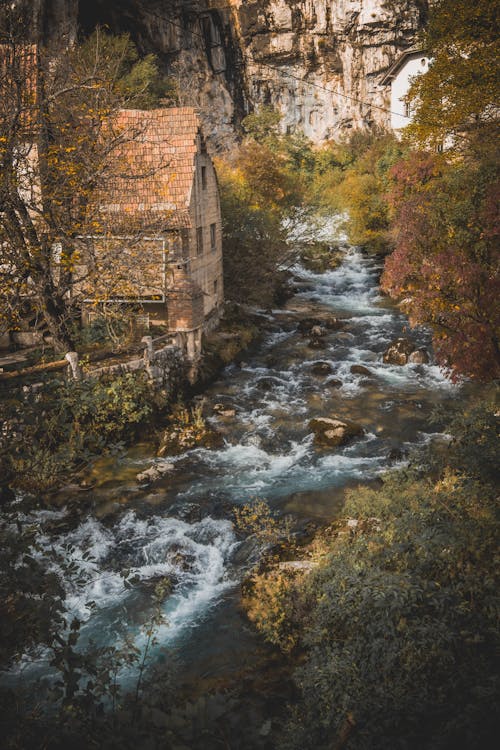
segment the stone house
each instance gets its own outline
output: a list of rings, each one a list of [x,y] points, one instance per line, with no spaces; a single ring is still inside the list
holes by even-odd
[[[381,86],[390,86],[390,125],[396,135],[400,135],[402,129],[412,121],[412,112],[407,97],[413,79],[420,74],[427,72],[430,59],[422,50],[414,49],[408,49],[400,55],[386,72],[381,80]]]
[[[122,302],[138,302],[151,324],[162,323],[179,338],[189,357],[194,358],[200,353],[202,333],[217,325],[223,305],[223,284],[221,218],[217,178],[195,110],[191,106],[150,110],[121,110],[115,124],[122,132],[131,132],[119,150],[118,158],[122,166],[103,188],[98,198],[98,206],[105,233],[91,237],[96,256],[112,247],[113,267],[111,275],[101,282],[108,287],[101,291],[99,296]]]

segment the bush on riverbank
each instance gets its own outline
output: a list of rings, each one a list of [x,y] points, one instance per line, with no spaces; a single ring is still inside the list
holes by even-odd
[[[349,735],[350,749],[400,747],[411,748],[489,748],[495,735],[495,711],[500,685],[492,657],[498,646],[498,575],[495,566],[498,544],[498,521],[495,486],[491,471],[491,455],[498,446],[498,420],[489,404],[457,419],[452,427],[454,438],[443,458],[434,456],[430,465],[386,476],[380,489],[363,488],[350,491],[344,513],[350,520],[324,537],[315,556],[320,565],[308,574],[296,573],[284,581],[282,572],[265,573],[256,578],[254,599],[249,606],[254,620],[266,637],[286,650],[297,643],[303,651],[302,665],[295,674],[301,693],[282,746],[288,748],[327,748]]]
[[[4,430],[0,440],[0,471],[3,483],[35,493],[50,491],[93,456],[109,449],[118,442],[131,440],[137,433],[140,425],[163,407],[162,401],[154,395],[151,385],[142,374],[127,373],[123,375],[84,380],[77,382],[50,378],[40,387],[19,386],[2,400],[4,415]]]

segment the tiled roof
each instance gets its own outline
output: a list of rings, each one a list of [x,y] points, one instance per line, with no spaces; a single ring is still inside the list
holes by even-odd
[[[113,121],[112,130],[122,142],[117,149],[108,184],[100,191],[99,204],[101,212],[107,214],[113,224],[140,219],[142,225],[149,216],[154,225],[164,221],[165,227],[178,228],[189,226],[189,207],[195,171],[195,156],[197,149],[197,138],[200,125],[195,110],[189,107],[148,110],[121,110]]]

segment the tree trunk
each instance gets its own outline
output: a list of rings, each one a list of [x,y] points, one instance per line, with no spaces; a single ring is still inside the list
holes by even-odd
[[[42,295],[40,299],[43,317],[53,341],[54,348],[58,351],[66,353],[75,349],[75,342],[74,333],[72,329],[72,319],[71,312],[67,304],[49,293]]]

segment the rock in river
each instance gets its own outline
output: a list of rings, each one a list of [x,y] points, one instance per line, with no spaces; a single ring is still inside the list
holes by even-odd
[[[414,351],[409,355],[408,359],[408,363],[415,364],[428,364],[430,360],[429,355],[426,349],[422,348]]]
[[[350,371],[353,374],[357,374],[366,376],[370,376],[373,374],[372,373],[366,366],[356,364],[351,366]]]
[[[161,462],[154,464],[147,469],[136,476],[137,481],[141,483],[151,483],[159,479],[166,474],[171,472],[175,469],[175,465],[171,463]]]
[[[399,338],[391,343],[383,355],[383,362],[387,364],[398,365],[404,365],[408,363],[409,357],[415,349],[415,345],[408,338]]]
[[[323,446],[332,447],[340,447],[363,435],[365,430],[358,423],[333,416],[329,418],[318,418],[312,419],[309,423],[309,428],[314,434],[315,443]]]
[[[313,364],[311,368],[311,372],[315,375],[321,376],[325,376],[331,374],[333,370],[332,366],[328,362],[318,361]]]

